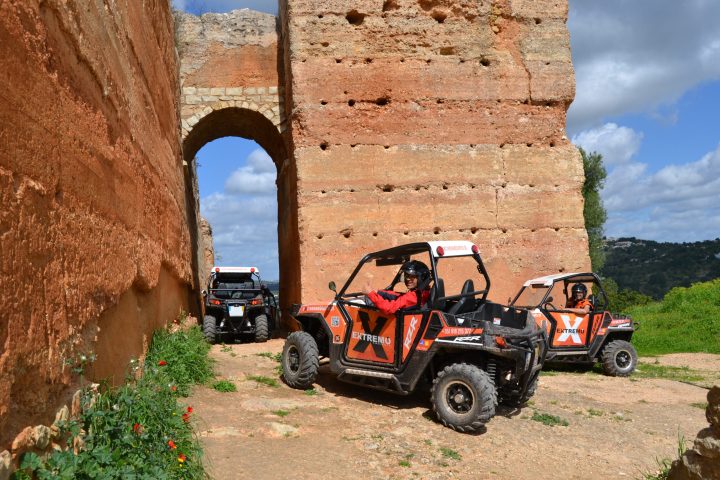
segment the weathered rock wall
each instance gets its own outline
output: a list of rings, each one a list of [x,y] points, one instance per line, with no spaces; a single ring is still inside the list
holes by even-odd
[[[334,0],[319,3],[311,0],[281,1],[282,35],[285,51],[285,98],[297,177],[300,262],[303,302],[327,298],[327,281],[345,279],[363,253],[410,241],[463,238],[478,243],[493,280],[492,298],[504,301],[528,276],[589,269],[581,190],[583,174],[580,156],[564,135],[566,110],[574,96],[574,78],[566,24],[567,2],[563,0],[462,0]]]
[[[691,448],[684,452],[680,459],[674,461],[667,477],[670,480],[720,480],[720,386],[713,386],[707,394],[708,405],[706,409],[706,417],[710,426],[699,432]]]
[[[169,2],[162,0],[118,2],[88,2],[77,0],[0,0],[0,181],[0,319],[0,446],[5,446],[23,426],[49,422],[75,380],[64,362],[93,351],[98,356],[92,372],[97,378],[121,374],[128,359],[142,353],[151,331],[187,308],[188,287],[192,279],[180,142],[178,138],[179,117],[177,64]]]

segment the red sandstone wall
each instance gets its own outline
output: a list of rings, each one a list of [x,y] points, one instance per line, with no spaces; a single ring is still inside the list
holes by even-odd
[[[386,0],[332,1],[290,0],[281,3],[286,59],[286,96],[297,175],[299,235],[303,302],[328,298],[327,281],[344,281],[359,258],[366,252],[410,241],[465,238],[479,245],[493,280],[492,298],[504,301],[529,276],[590,268],[580,189],[583,181],[581,158],[565,136],[565,113],[574,95],[574,78],[566,26],[567,0]]]
[[[190,254],[178,127],[178,78],[170,6],[166,0],[91,2],[79,0],[0,0],[0,208],[0,446],[5,446],[22,426],[48,420],[75,380],[63,361],[94,350],[98,359],[92,373],[96,378],[121,374],[129,357],[141,354],[151,331],[187,307],[187,286],[191,281]]]

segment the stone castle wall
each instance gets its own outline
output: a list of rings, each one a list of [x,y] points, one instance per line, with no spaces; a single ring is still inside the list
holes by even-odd
[[[66,364],[92,352],[98,357],[89,374],[94,378],[122,377],[129,357],[142,355],[152,331],[177,315],[188,303],[188,287],[192,281],[190,237],[187,225],[179,125],[179,87],[170,3],[165,0],[117,2],[89,2],[77,0],[0,1],[0,200],[0,366],[0,447],[6,447],[23,426],[51,422],[56,409],[67,401],[75,379]]]
[[[299,250],[303,303],[328,298],[327,280],[344,281],[363,253],[407,242],[444,239],[469,239],[479,246],[493,280],[491,298],[503,301],[518,289],[521,282],[532,276],[589,269],[581,187],[584,178],[580,156],[565,136],[565,113],[574,96],[574,76],[570,53],[566,1],[498,0],[494,1],[406,0],[315,1],[291,0],[280,2],[286,65],[285,90],[293,159],[297,173]]]

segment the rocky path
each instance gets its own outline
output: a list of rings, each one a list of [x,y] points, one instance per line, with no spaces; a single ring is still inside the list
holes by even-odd
[[[263,383],[264,379],[277,379],[276,361],[267,354],[281,352],[283,339],[261,344],[214,346],[211,354],[217,361],[218,375],[235,383],[238,392],[222,393],[207,387],[198,387],[189,399],[196,413],[196,428],[204,446],[208,468],[215,479],[339,479],[348,478],[381,479],[571,479],[642,478],[642,474],[657,470],[657,459],[676,457],[679,436],[690,440],[706,423],[704,416],[705,389],[677,381],[640,378],[623,379],[606,377],[593,373],[551,372],[542,376],[539,390],[530,405],[520,411],[504,410],[488,424],[486,432],[478,435],[459,434],[435,422],[426,393],[403,398],[336,382],[323,366],[315,390],[306,392],[290,389],[280,381],[274,386]],[[691,365],[696,369],[718,372],[720,356],[686,355],[659,360],[673,366]],[[538,421],[546,413],[566,421],[568,426],[551,426]]]

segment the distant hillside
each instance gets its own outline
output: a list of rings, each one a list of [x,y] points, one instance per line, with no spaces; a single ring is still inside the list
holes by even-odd
[[[720,277],[720,239],[690,243],[664,243],[627,237],[629,238],[605,239],[606,263],[600,273],[615,280],[620,288],[635,290],[659,300],[672,288],[678,286],[687,287],[694,283],[708,281]]]

